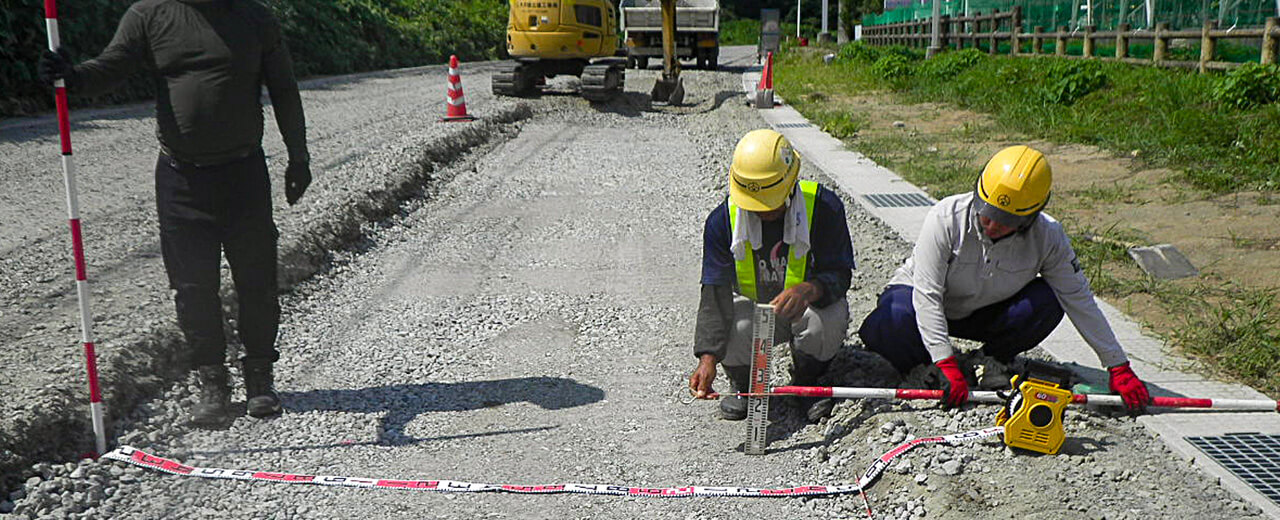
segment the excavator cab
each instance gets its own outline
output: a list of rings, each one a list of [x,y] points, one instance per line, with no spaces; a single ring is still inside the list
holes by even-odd
[[[507,52],[514,60],[502,64],[492,78],[492,88],[496,95],[523,96],[532,94],[549,78],[562,74],[581,77],[581,92],[584,98],[593,101],[604,101],[622,92],[626,61],[613,58],[618,48],[618,10],[609,0],[511,0],[507,32]]]

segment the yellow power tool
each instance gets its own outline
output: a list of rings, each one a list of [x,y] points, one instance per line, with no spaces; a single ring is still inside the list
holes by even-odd
[[[1056,454],[1065,440],[1063,418],[1066,407],[1072,402],[1073,395],[1068,386],[1072,374],[1066,370],[1035,361],[1028,361],[1026,368],[1022,373],[1011,378],[1011,393],[1005,404],[996,417],[996,425],[1004,427],[1004,442],[1009,446],[1049,454]]]

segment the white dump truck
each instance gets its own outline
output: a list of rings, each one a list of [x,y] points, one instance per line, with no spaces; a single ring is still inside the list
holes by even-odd
[[[718,64],[719,42],[719,11],[718,0],[678,0],[676,6],[675,59],[694,60],[699,69],[715,69]],[[662,14],[659,0],[621,0],[619,4],[629,66],[647,69],[650,58],[663,59],[662,29]]]

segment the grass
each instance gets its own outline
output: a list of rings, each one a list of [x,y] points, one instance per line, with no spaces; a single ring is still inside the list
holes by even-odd
[[[1195,198],[1244,190],[1256,191],[1262,203],[1280,200],[1280,103],[1263,104],[1242,110],[1225,106],[1213,93],[1226,76],[1192,74],[1176,70],[1052,58],[1018,59],[988,56],[979,50],[945,53],[935,60],[919,61],[911,49],[845,48],[832,65],[823,65],[817,53],[785,52],[779,59],[774,81],[781,96],[815,123],[831,129],[849,145],[939,198],[970,190],[977,165],[972,153],[935,146],[938,139],[915,135],[909,127],[889,132],[870,129],[867,117],[859,112],[858,97],[870,94],[903,104],[943,102],[988,115],[991,120],[962,122],[949,134],[964,147],[990,141],[1038,139],[1096,145],[1123,155],[1139,156],[1146,166],[1172,169],[1173,198],[1150,203],[1179,204]],[[1152,329],[1179,350],[1203,362],[1209,371],[1250,385],[1274,396],[1280,396],[1280,310],[1275,289],[1248,288],[1212,277],[1171,281],[1156,280],[1140,270],[1123,246],[1081,239],[1085,234],[1145,244],[1149,239],[1135,230],[1063,218],[1095,293],[1155,309]],[[1063,192],[1067,207],[1085,208],[1112,203],[1140,203],[1141,186],[1111,183]],[[1228,233],[1232,245],[1251,245],[1251,239]],[[889,54],[909,58],[906,71],[898,58],[881,62]]]

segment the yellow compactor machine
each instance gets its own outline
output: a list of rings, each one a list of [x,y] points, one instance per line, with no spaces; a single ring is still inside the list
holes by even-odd
[[[606,101],[622,92],[625,76],[626,60],[616,57],[618,49],[618,11],[610,0],[510,0],[507,33],[507,51],[513,60],[502,63],[492,77],[492,89],[495,95],[524,96],[532,94],[549,79],[557,75],[581,76],[581,95],[591,101]],[[660,0],[663,17],[664,71],[654,88],[652,97],[656,101],[679,104],[684,96],[679,79],[679,66],[674,57],[675,0]]]

